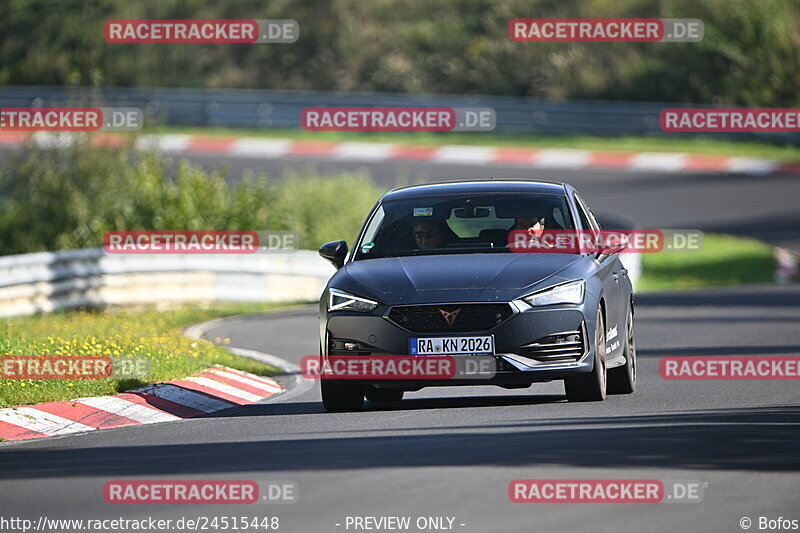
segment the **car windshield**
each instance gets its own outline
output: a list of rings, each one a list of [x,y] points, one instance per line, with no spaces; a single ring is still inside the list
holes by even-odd
[[[516,229],[570,230],[574,228],[565,196],[552,194],[492,193],[486,194],[425,196],[406,199],[385,201],[378,207],[364,231],[355,255],[355,260],[376,258],[439,254],[494,253],[508,253],[509,231]]]

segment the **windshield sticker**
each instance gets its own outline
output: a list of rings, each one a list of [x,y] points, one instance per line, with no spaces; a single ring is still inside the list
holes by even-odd
[[[361,252],[367,254],[365,253],[369,253],[372,248],[374,247],[374,243],[372,242],[362,245]]]
[[[418,208],[414,208],[413,211],[413,216],[432,216],[433,214],[433,208],[431,207],[422,207]]]

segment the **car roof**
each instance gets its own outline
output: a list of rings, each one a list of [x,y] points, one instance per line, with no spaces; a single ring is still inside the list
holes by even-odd
[[[488,179],[464,180],[430,183],[405,187],[391,190],[382,197],[383,201],[435,195],[487,193],[495,192],[514,193],[531,193],[564,195],[566,191],[564,183],[539,180],[496,178]]]

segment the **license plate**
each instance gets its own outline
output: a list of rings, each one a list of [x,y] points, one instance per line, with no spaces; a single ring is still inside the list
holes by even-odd
[[[413,338],[409,340],[410,355],[477,355],[494,354],[494,347],[493,336],[473,336],[469,337],[447,337],[425,338]]]

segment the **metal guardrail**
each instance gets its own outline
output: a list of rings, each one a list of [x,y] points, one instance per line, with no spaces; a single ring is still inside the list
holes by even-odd
[[[0,257],[0,317],[23,315],[89,306],[148,304],[170,304],[182,302],[280,302],[317,300],[334,269],[314,251],[296,251],[278,254],[226,255],[112,255],[99,248],[7,256]]]
[[[0,86],[0,107],[61,106],[87,104],[89,95],[97,99],[96,105],[140,107],[148,117],[166,125],[263,129],[278,128],[299,129],[301,109],[314,106],[398,106],[490,107],[496,110],[497,120],[496,132],[554,135],[565,134],[648,136],[676,136],[697,134],[662,133],[659,128],[659,112],[665,107],[686,107],[709,108],[714,106],[693,106],[682,104],[618,101],[557,101],[485,95],[352,93],[301,91],[187,89],[183,88],[110,88],[96,89],[43,86]],[[713,138],[757,138],[764,141],[800,141],[800,133],[730,134],[714,133]]]
[[[169,305],[181,302],[284,302],[317,300],[334,269],[314,251],[300,250],[287,253],[243,255],[125,255],[108,254],[101,248],[5,256],[0,258],[0,317],[25,315],[91,306],[150,304]],[[623,260],[634,284],[640,273],[641,265],[638,254],[623,254]]]

